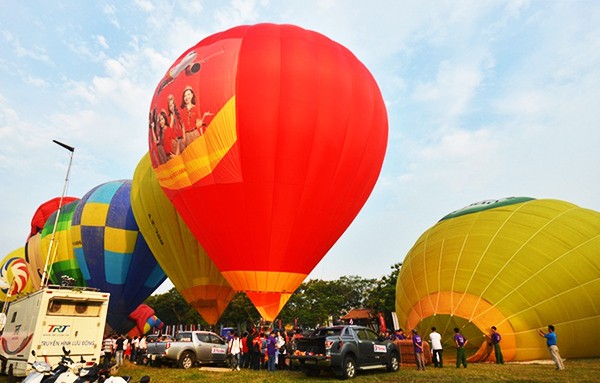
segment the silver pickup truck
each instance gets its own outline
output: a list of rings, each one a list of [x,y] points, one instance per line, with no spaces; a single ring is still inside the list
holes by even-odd
[[[185,369],[189,369],[196,364],[225,364],[227,353],[227,345],[225,340],[215,333],[208,331],[183,331],[178,333],[172,341],[167,341],[149,342],[147,345],[147,358],[156,363],[161,363],[175,365]]]

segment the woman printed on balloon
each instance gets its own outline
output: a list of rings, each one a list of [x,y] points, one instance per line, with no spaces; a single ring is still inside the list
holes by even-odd
[[[182,125],[184,130],[185,142],[186,147],[197,138],[205,132],[206,128],[206,124],[203,119],[213,114],[209,112],[204,113],[200,118],[200,112],[196,105],[196,97],[193,89],[188,85],[184,90],[182,97],[181,111],[182,117]]]
[[[182,153],[185,148],[185,142],[183,130],[181,123],[181,116],[176,104],[173,94],[168,94],[168,112],[169,118],[168,125],[174,129],[174,133],[176,134],[179,147],[179,153]]]
[[[158,148],[162,147],[163,153],[165,157],[164,163],[180,154],[178,138],[173,127],[169,126],[167,112],[163,109],[160,113],[158,117],[158,125],[160,130],[161,136],[161,144]],[[159,153],[160,155],[160,148]]]
[[[150,151],[152,157],[154,162],[161,164],[166,162],[166,157],[162,143],[162,131],[160,131],[157,125],[156,116],[156,111],[157,110],[153,109],[149,116],[149,128],[151,140]]]

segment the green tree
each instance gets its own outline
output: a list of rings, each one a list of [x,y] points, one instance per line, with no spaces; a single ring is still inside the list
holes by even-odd
[[[200,324],[203,326],[207,326],[207,324],[196,311],[186,302],[175,288],[173,288],[166,293],[158,295],[153,295],[147,298],[145,302],[148,306],[152,307],[155,311],[155,315],[165,324]]]
[[[387,323],[391,325],[391,312],[395,312],[396,284],[402,263],[398,263],[391,266],[391,273],[388,275],[383,277],[375,282],[372,289],[368,292],[365,305],[374,311],[383,313]]]

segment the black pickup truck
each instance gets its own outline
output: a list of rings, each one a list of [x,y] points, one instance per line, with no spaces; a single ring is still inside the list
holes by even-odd
[[[392,342],[381,337],[375,332],[367,327],[348,325],[323,327],[317,329],[307,337],[296,339],[296,352],[286,357],[291,360],[299,362],[301,370],[309,376],[318,375],[322,369],[332,369],[337,376],[343,379],[350,379],[355,377],[358,370],[363,370],[379,368],[384,368],[391,372],[399,371],[400,361],[400,353],[397,346]]]

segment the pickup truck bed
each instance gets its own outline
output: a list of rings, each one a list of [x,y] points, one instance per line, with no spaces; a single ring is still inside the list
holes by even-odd
[[[324,369],[331,369],[335,374],[344,379],[354,378],[358,370],[384,368],[391,372],[398,371],[400,363],[400,354],[396,344],[390,341],[379,338],[375,332],[365,327],[357,326],[334,326],[320,328],[314,331],[310,336],[296,340],[297,350],[286,358],[298,362],[303,372],[310,376],[317,375]]]

